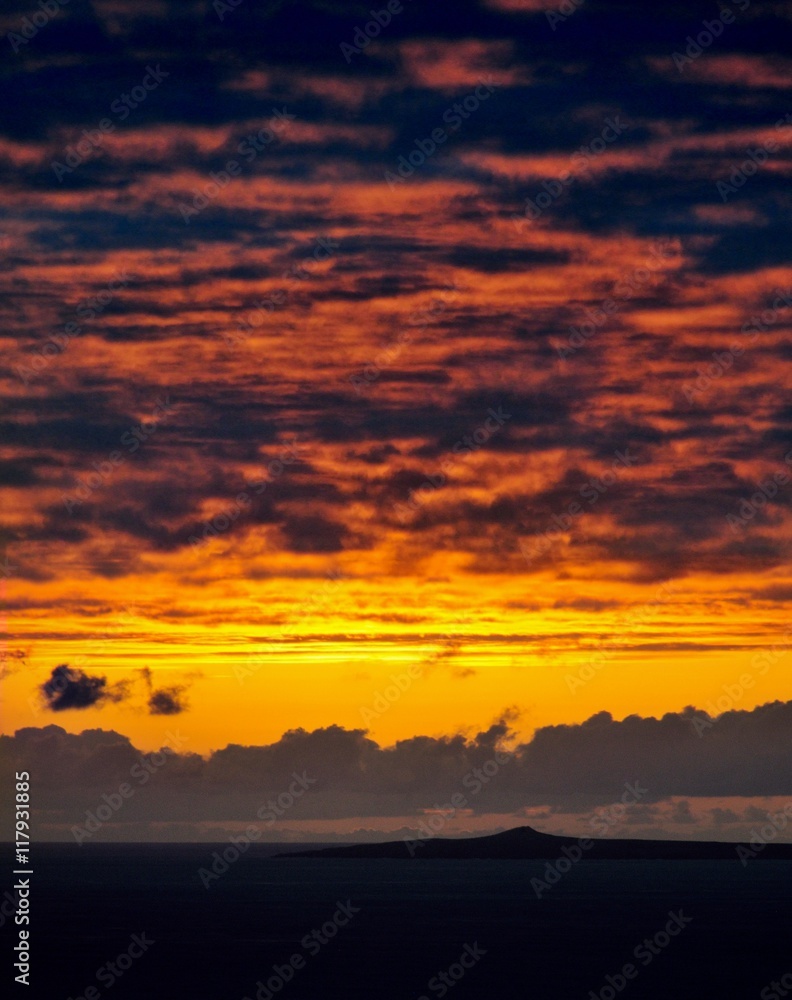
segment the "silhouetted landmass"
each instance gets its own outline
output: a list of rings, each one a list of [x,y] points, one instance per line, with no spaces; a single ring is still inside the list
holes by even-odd
[[[341,846],[293,853],[288,857],[354,858],[491,859],[554,859],[565,856],[574,860],[737,860],[792,860],[792,844],[764,844],[626,839],[573,838],[540,833],[527,825],[497,834],[480,837],[454,839],[432,838]]]

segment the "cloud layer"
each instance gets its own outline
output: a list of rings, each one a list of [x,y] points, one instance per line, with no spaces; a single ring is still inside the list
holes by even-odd
[[[369,641],[392,655],[431,636],[461,635],[467,670],[479,670],[520,647],[532,657],[584,654],[605,637],[649,657],[680,644],[719,652],[772,645],[787,618],[792,517],[790,175],[792,124],[784,94],[792,27],[785,5],[762,0],[726,2],[731,18],[716,39],[696,41],[714,10],[704,2],[648,10],[616,0],[587,4],[559,22],[541,2],[459,0],[452,10],[413,3],[376,32],[366,3],[247,2],[225,12],[206,0],[103,0],[65,5],[29,38],[21,33],[31,8],[15,0],[0,15],[6,53],[0,127],[2,384],[13,411],[3,419],[4,537],[20,644],[36,643],[28,695],[72,651],[92,657],[93,629],[127,642],[110,666],[119,672],[157,652],[173,671],[262,651],[274,638],[298,657],[339,664]],[[623,636],[618,623],[669,580],[677,586],[639,635]],[[181,703],[177,674],[151,707],[165,713]],[[135,621],[118,622],[134,593]],[[508,652],[484,652],[495,635]]]
[[[507,718],[472,736],[416,737],[381,747],[363,731],[333,726],[316,731],[292,730],[267,746],[230,745],[203,758],[189,750],[189,738],[178,728],[171,731],[161,752],[144,754],[120,733],[94,729],[71,735],[58,726],[23,729],[1,740],[6,769],[24,768],[37,775],[38,827],[47,837],[70,836],[69,829],[115,796],[117,803],[100,839],[151,838],[176,823],[186,839],[217,839],[236,824],[265,821],[261,829],[277,840],[290,830],[301,836],[320,836],[329,826],[358,831],[368,823],[388,831],[441,815],[446,833],[530,822],[549,832],[572,831],[584,817],[618,815],[609,825],[609,836],[680,834],[693,838],[715,830],[722,840],[743,835],[742,821],[755,822],[773,803],[787,802],[792,794],[792,703],[773,702],[750,711],[732,711],[713,717],[692,708],[657,719],[634,716],[619,722],[603,712],[580,725],[541,727],[527,743],[516,740]],[[124,783],[134,790],[122,803],[117,794]],[[450,817],[451,802],[459,815]]]

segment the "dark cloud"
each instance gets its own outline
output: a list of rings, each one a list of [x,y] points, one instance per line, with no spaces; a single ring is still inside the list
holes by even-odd
[[[41,685],[40,690],[45,700],[47,708],[52,711],[61,711],[73,709],[84,709],[100,705],[107,701],[120,701],[126,696],[127,690],[123,682],[108,686],[107,678],[98,676],[92,676],[78,668],[73,668],[65,663],[54,668],[49,679]]]
[[[158,687],[154,686],[154,675],[150,668],[144,667],[139,671],[148,691],[147,709],[150,715],[177,715],[187,711],[189,706],[185,696],[192,682],[202,675],[196,673],[189,675],[188,683]]]
[[[514,756],[468,798],[475,814],[520,814],[525,808],[551,807],[556,812],[583,811],[618,801],[626,783],[638,783],[644,790],[632,823],[646,822],[648,806],[681,797],[668,814],[668,822],[692,828],[696,799],[718,797],[791,796],[792,703],[775,702],[748,711],[732,710],[714,719],[693,707],[655,719],[631,716],[619,722],[603,711],[581,724],[542,727],[528,742],[515,743],[512,731],[514,711],[476,735],[416,736],[383,748],[361,731],[332,726],[310,732],[300,729],[287,732],[276,742],[263,746],[230,745],[203,758],[189,752],[179,732],[170,736],[178,743],[150,792],[136,798],[123,822],[218,821],[252,820],[265,800],[288,788],[296,772],[311,778],[310,792],[295,803],[290,820],[420,816],[458,791],[471,793],[481,769],[491,770],[494,755],[507,744]],[[53,726],[24,730],[0,739],[7,760],[38,769],[40,809],[65,808],[78,817],[100,790],[123,781],[140,753],[120,734],[93,729],[75,736]]]
[[[282,527],[287,543],[287,547],[290,551],[299,553],[310,552],[337,553],[343,549],[346,532],[344,526],[317,515],[295,515],[287,518]]]
[[[62,664],[53,669],[50,677],[39,689],[44,697],[47,708],[52,711],[62,711],[74,709],[100,708],[108,702],[117,702],[133,699],[133,679],[122,679],[109,685],[105,676],[90,675],[81,669]],[[150,715],[177,715],[189,710],[186,694],[193,681],[202,675],[193,673],[187,675],[187,683],[157,687],[153,683],[153,674],[147,667],[139,671],[147,690],[147,709]],[[22,657],[18,652],[17,659]]]
[[[174,715],[179,714],[187,710],[188,706],[184,696],[185,688],[176,686],[154,690],[147,701],[150,714],[155,715]]]
[[[5,63],[0,125],[0,192],[3,202],[0,332],[8,344],[0,366],[16,410],[3,421],[2,485],[10,490],[9,557],[23,586],[83,571],[103,580],[162,573],[205,585],[204,624],[218,614],[229,563],[250,582],[289,575],[313,557],[337,556],[363,578],[379,578],[397,550],[407,563],[452,566],[468,601],[486,601],[493,629],[513,636],[522,626],[500,619],[499,592],[473,575],[545,573],[547,604],[595,617],[610,610],[600,591],[563,600],[563,577],[645,582],[701,574],[684,618],[702,651],[701,621],[735,585],[748,603],[745,579],[753,580],[769,632],[789,593],[791,491],[781,491],[736,535],[725,521],[790,446],[790,411],[784,383],[791,352],[787,312],[698,397],[684,391],[738,333],[745,318],[767,308],[790,254],[787,146],[724,202],[716,186],[787,110],[782,75],[792,40],[792,21],[780,3],[759,0],[682,74],[670,57],[714,10],[711,0],[642,6],[619,0],[585,4],[553,32],[543,12],[496,0],[411,5],[368,50],[346,63],[338,46],[369,18],[370,4],[340,0],[247,0],[221,20],[208,0],[74,0]],[[391,191],[382,174],[440,122],[446,109],[492,71],[498,90],[421,168]],[[639,463],[529,566],[519,546],[544,534],[589,477],[601,475],[618,448],[634,450]],[[296,116],[291,125],[187,224],[178,211],[238,150],[239,141],[283,106]],[[402,523],[393,512],[498,405],[511,414],[509,421]],[[614,114],[631,126],[526,227],[512,225],[527,202],[554,189],[578,147],[591,143]],[[61,352],[52,339],[122,266],[136,274]],[[114,119],[114,135],[60,181],[51,166],[107,113]],[[120,443],[167,385],[179,407],[133,455]],[[250,484],[293,433],[307,443],[312,457],[268,481],[262,496]],[[563,362],[557,348],[611,294],[619,304],[609,321]],[[122,121],[109,108],[160,60],[168,76]],[[109,687],[77,673],[69,692],[53,692],[54,710],[108,699]],[[284,271],[309,255],[320,233],[339,242],[330,259],[303,280],[284,280]],[[121,446],[126,463],[71,511],[64,502]],[[619,297],[659,236],[674,243],[668,264]],[[280,283],[288,294],[242,342],[231,343],[245,317]],[[184,706],[184,688],[161,687],[149,709],[172,714]],[[369,590],[332,632],[383,611]],[[0,34],[12,31],[30,11],[28,0],[11,0],[0,15]],[[211,528],[243,489],[253,498],[227,529]],[[196,604],[150,611],[169,623],[199,612]],[[192,561],[191,541],[209,532],[213,557]],[[28,384],[18,374],[46,350],[49,362]],[[367,368],[379,373],[361,394],[349,377]],[[413,318],[439,298],[446,306],[422,325]],[[258,615],[263,602],[254,587],[241,614]]]
[[[8,676],[22,669],[28,665],[30,654],[30,649],[12,649],[3,644],[0,647],[0,679]],[[9,602],[5,602],[7,611]]]

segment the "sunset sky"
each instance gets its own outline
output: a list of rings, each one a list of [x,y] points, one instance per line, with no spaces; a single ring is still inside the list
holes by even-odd
[[[604,0],[562,5],[536,0],[381,3],[175,0],[72,0],[43,21],[29,0],[11,0],[0,15],[5,99],[0,110],[3,385],[2,483],[6,629],[3,732],[57,724],[56,745],[85,730],[113,731],[148,752],[178,729],[190,754],[277,744],[288,730],[367,731],[368,748],[424,737],[487,747],[486,732],[537,750],[536,730],[583,748],[586,719],[679,718],[688,705],[713,716],[733,707],[758,726],[757,706],[792,701],[790,601],[792,597],[792,272],[790,268],[792,7],[768,0],[650,5]],[[651,790],[672,812],[675,794],[712,800],[783,793],[757,773],[755,785],[677,783]],[[406,816],[420,801],[383,810],[386,783],[331,817],[338,832],[371,815]],[[575,813],[586,806],[535,794],[492,804],[493,815],[546,806]],[[617,800],[628,771],[582,791]],[[741,758],[740,732],[719,759]]]

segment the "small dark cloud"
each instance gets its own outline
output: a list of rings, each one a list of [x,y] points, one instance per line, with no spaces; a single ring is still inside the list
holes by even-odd
[[[2,649],[0,652],[0,678],[3,678],[27,666],[30,651],[21,649]]]
[[[148,700],[149,713],[153,715],[170,715],[179,714],[187,710],[188,705],[184,697],[186,686],[172,686],[174,687],[163,688],[153,691]]]
[[[202,675],[198,673],[188,674],[188,683],[155,688],[153,682],[153,673],[149,667],[143,667],[140,671],[142,678],[148,689],[147,709],[150,715],[175,715],[187,711],[189,706],[185,697],[192,681]]]
[[[67,664],[60,664],[53,669],[50,677],[40,688],[46,702],[46,707],[52,711],[62,711],[72,709],[86,709],[107,701],[122,701],[127,695],[127,685],[123,682],[108,686],[106,677],[92,676],[77,668],[72,668]]]

